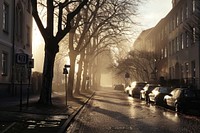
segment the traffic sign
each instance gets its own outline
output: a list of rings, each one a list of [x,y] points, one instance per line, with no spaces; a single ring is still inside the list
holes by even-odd
[[[19,64],[27,64],[28,62],[28,54],[22,53],[17,53],[16,56],[16,63]]]

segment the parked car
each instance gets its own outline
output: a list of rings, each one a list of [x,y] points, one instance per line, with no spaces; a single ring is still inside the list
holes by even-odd
[[[172,88],[170,87],[162,86],[158,86],[160,87],[155,87],[151,92],[150,94],[149,92],[149,98],[150,102],[153,102],[157,105],[164,105],[164,101],[163,100],[165,95],[169,94],[172,90]]]
[[[144,87],[147,83],[145,82],[137,82],[135,86],[132,90],[132,95],[131,96],[135,97],[139,97],[140,96],[140,92]]]
[[[165,96],[164,99],[165,102],[167,106],[171,107],[176,110],[174,111],[181,112],[185,112],[191,110],[195,110],[200,111],[200,90],[197,90],[185,88],[175,88],[171,93]]]
[[[116,84],[118,85],[114,85],[114,90],[119,90],[124,91],[124,89],[125,89],[123,84]]]
[[[132,96],[132,90],[135,86],[136,85],[136,81],[133,82],[125,88],[125,93],[126,93],[130,96]]]
[[[147,103],[148,101],[149,103],[149,93],[156,87],[161,86],[157,84],[146,84],[143,89],[143,90],[140,91],[140,99],[145,99]]]

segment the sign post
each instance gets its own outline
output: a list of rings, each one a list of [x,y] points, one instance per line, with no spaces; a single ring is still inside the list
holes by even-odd
[[[67,105],[67,87],[68,83],[67,76],[68,72],[67,68],[70,68],[70,65],[65,65],[64,64],[63,73],[65,76],[65,93],[66,97],[65,95],[66,101],[66,107]]]
[[[23,72],[22,74],[23,70],[23,67],[24,69],[26,64],[27,66],[28,60],[28,54],[22,53],[17,53],[16,56],[16,64],[19,64],[20,66],[20,79],[21,77],[20,82],[20,113],[22,110],[22,96],[23,92],[22,88],[23,82]]]
[[[29,59],[28,62],[27,66],[28,64],[27,68],[28,66],[28,81],[27,94],[27,109],[29,105],[29,96],[30,88],[31,78],[32,68],[34,68],[34,59]]]

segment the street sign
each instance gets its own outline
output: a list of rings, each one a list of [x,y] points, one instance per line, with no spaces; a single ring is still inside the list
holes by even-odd
[[[28,62],[28,54],[22,53],[17,53],[16,56],[16,63],[19,64],[27,64]]]
[[[34,68],[34,59],[29,59],[28,62],[28,68]]]

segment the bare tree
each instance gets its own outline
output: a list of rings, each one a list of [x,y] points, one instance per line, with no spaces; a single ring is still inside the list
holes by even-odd
[[[52,104],[51,97],[52,89],[52,85],[53,73],[55,57],[59,50],[59,46],[58,44],[65,36],[71,29],[71,22],[75,16],[79,13],[82,8],[87,4],[88,0],[78,1],[80,0],[62,0],[64,1],[56,0],[45,0],[38,2],[38,0],[31,0],[32,4],[32,14],[41,33],[44,39],[45,43],[45,53],[43,71],[43,83],[41,91],[40,98],[39,102],[43,104],[50,105]],[[38,5],[42,5],[46,10],[46,24],[43,23],[40,15],[38,11]]]
[[[112,67],[114,68],[117,75],[121,75],[126,73],[127,71],[130,74],[132,79],[138,81],[150,81],[151,72],[154,71],[155,67],[154,60],[155,58],[152,53],[149,53],[141,51],[137,51],[133,50],[135,51],[130,51],[126,58],[118,60],[117,64],[116,64]]]
[[[130,18],[131,15],[134,15],[133,7],[133,3],[137,1],[131,2],[127,0],[118,1],[114,0],[109,1],[105,0],[101,0],[97,1],[96,0],[92,0],[90,1],[89,2],[88,7],[83,9],[80,15],[77,16],[73,23],[74,23],[73,29],[70,31],[69,38],[69,50],[70,64],[71,66],[69,76],[69,83],[68,88],[69,96],[73,96],[73,91],[74,85],[73,87],[74,79],[74,69],[76,58],[80,53],[85,52],[85,54],[85,55],[90,56],[95,54],[104,49],[108,46],[116,44],[118,42],[120,42],[118,38],[121,36],[123,36],[128,29],[130,29],[130,23],[133,23]],[[84,68],[86,73],[87,64],[88,60],[92,60],[90,58],[86,57],[85,56],[84,64]],[[98,38],[99,42],[94,45],[91,41],[94,37]],[[90,46],[89,50],[85,50],[89,48]],[[84,82],[81,84],[84,85]],[[86,75],[88,74],[83,74]]]

